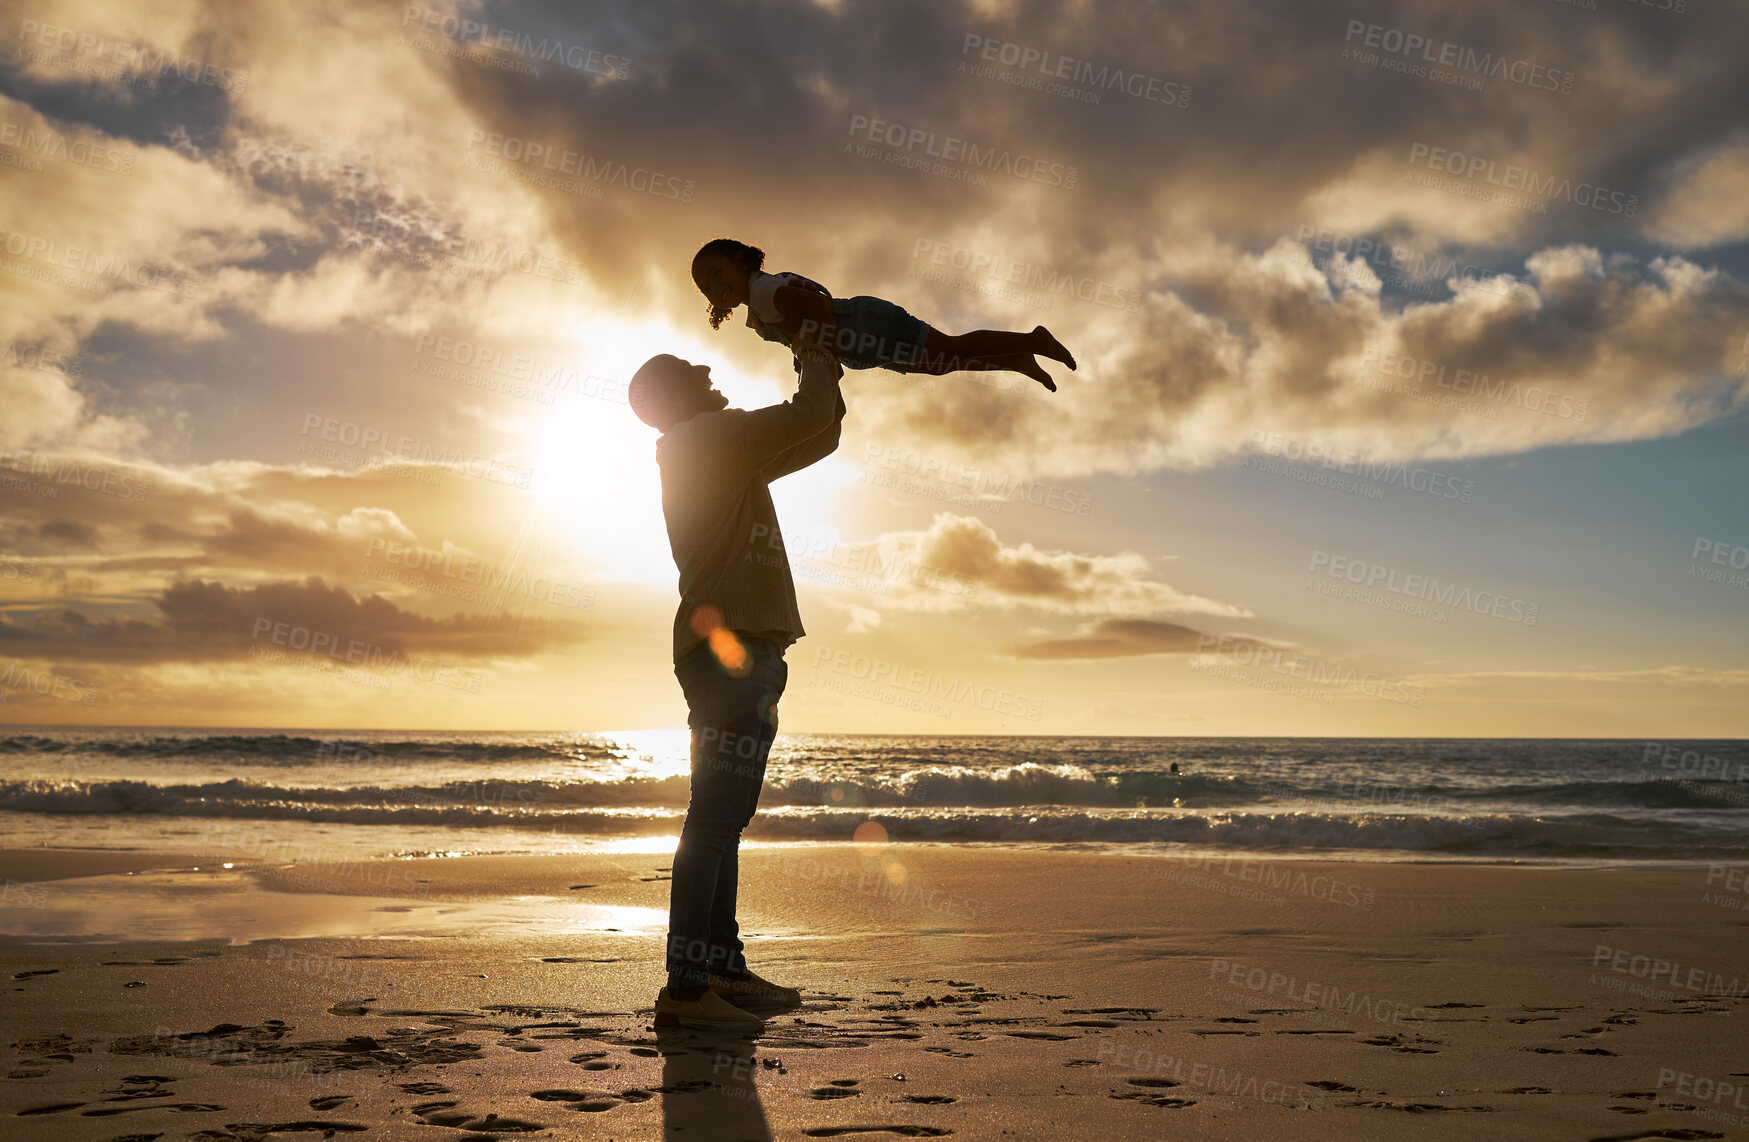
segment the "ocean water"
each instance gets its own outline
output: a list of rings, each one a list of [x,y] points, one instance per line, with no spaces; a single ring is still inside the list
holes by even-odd
[[[1705,741],[952,737],[783,734],[772,751],[759,811],[745,837],[753,842],[840,841],[883,835],[891,841],[1081,847],[1167,854],[1217,852],[1368,860],[1571,861],[1598,863],[1749,860],[1749,741]],[[689,794],[684,733],[461,733],[12,728],[0,735],[0,847],[82,846],[204,853],[406,855],[450,852],[563,852],[658,843],[677,834]]]

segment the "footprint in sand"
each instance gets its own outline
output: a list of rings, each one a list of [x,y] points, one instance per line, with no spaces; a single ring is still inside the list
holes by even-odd
[[[1110,1091],[1108,1096],[1114,1099],[1140,1102],[1145,1105],[1170,1109],[1181,1109],[1196,1105],[1196,1100],[1174,1096],[1152,1093],[1146,1090]],[[1144,1080],[1164,1083],[1169,1086],[1178,1085],[1168,1080]],[[1137,1084],[1138,1080],[1131,1079],[1126,1081]]]
[[[270,1134],[319,1133],[326,1137],[331,1137],[336,1133],[355,1133],[367,1131],[371,1128],[365,1124],[333,1120],[303,1120],[277,1123],[239,1123],[227,1124],[225,1133],[206,1131],[189,1137],[199,1138],[250,1140],[260,1140]]]
[[[808,1137],[836,1137],[855,1134],[890,1133],[905,1137],[937,1137],[949,1135],[953,1131],[943,1128],[912,1125],[853,1125],[849,1126],[818,1127],[804,1130],[803,1134]]]
[[[1411,1113],[1447,1112],[1464,1113],[1488,1113],[1495,1112],[1496,1108],[1489,1106],[1455,1106],[1439,1104],[1411,1102],[1401,1102],[1384,1099],[1374,1100],[1354,1100],[1341,1105],[1369,1109],[1381,1109],[1401,1111]]]
[[[531,1092],[530,1097],[543,1101],[564,1103],[574,1111],[597,1113],[613,1109],[622,1104],[620,1099],[605,1091],[594,1091],[586,1092],[564,1089],[549,1089]]]
[[[565,964],[576,963],[611,963],[620,962],[618,958],[612,957],[600,958],[578,957],[561,956],[561,957],[545,957],[540,962],[549,963],[561,963]]]
[[[150,1105],[115,1107],[104,1107],[85,1110],[81,1112],[81,1117],[111,1117],[135,1111],[167,1111],[175,1113],[203,1113],[226,1110],[224,1106],[213,1104],[192,1103],[170,1104],[155,1103]]]
[[[1360,1041],[1367,1045],[1387,1047],[1401,1053],[1430,1054],[1439,1053],[1435,1048],[1417,1044],[1436,1043],[1440,1041],[1418,1038],[1412,1041],[1400,1035],[1387,1035]]]
[[[452,1101],[441,1101],[416,1105],[410,1109],[421,1124],[457,1128],[495,1134],[514,1133],[530,1133],[549,1129],[546,1125],[515,1118],[503,1117],[493,1113],[478,1115],[470,1111],[458,1109],[459,1104]]]

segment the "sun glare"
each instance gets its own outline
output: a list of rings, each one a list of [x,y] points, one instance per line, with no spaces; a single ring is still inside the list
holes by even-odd
[[[669,352],[689,361],[712,365],[712,381],[736,408],[755,408],[788,399],[795,391],[791,379],[746,374],[714,357],[710,343],[674,333],[665,323],[581,317],[571,326],[592,396],[571,396],[527,423],[535,508],[524,538],[558,564],[574,564],[592,578],[672,586],[676,573],[663,522],[660,475],[655,458],[656,432],[637,419],[625,402],[625,384],[640,365],[658,352]],[[844,464],[830,460],[811,470],[810,481],[785,481],[774,488],[788,542],[803,536],[810,549],[837,538],[830,524],[838,489],[854,479]]]

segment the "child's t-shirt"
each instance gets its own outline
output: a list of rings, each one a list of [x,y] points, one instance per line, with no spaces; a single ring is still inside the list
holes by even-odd
[[[780,287],[789,286],[810,289],[830,297],[829,291],[812,280],[791,272],[769,273],[754,270],[749,277],[747,326],[766,340],[788,345],[788,340],[781,331],[783,316],[775,306],[775,293]]]

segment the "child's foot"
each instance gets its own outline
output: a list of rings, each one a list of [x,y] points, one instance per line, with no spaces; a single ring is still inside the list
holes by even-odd
[[[1035,352],[1064,364],[1073,371],[1078,367],[1073,355],[1050,332],[1046,327],[1039,325],[1033,331],[1033,337],[1038,341],[1040,346]]]
[[[1034,358],[1026,356],[1022,363],[1014,366],[1015,370],[1037,381],[1048,390],[1054,392],[1058,390],[1054,381],[1050,376]]]

